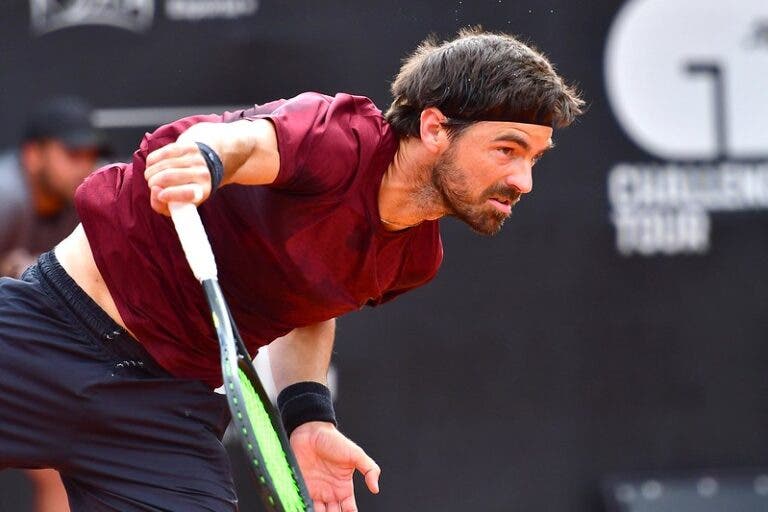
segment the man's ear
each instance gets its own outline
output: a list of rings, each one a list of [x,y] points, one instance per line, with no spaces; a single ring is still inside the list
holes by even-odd
[[[443,124],[447,118],[440,110],[434,107],[430,107],[423,110],[420,117],[420,136],[422,143],[428,151],[435,154],[440,153],[446,148],[449,143],[447,133]]]

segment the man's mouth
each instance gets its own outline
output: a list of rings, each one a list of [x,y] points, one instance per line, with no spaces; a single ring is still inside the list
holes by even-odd
[[[488,201],[498,210],[506,214],[507,215],[511,214],[512,208],[517,201],[518,200],[511,200],[505,197],[491,197]]]

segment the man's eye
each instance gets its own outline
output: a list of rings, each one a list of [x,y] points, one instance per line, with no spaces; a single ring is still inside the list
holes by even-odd
[[[510,156],[514,154],[514,149],[509,147],[499,147],[498,150],[499,151],[505,155],[508,156]]]

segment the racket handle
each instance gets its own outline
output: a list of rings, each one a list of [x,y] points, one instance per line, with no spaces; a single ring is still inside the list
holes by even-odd
[[[170,213],[182,247],[190,267],[196,278],[201,282],[207,279],[217,279],[217,270],[215,260],[209,241],[196,206],[191,203],[185,203],[171,202],[169,206]]]

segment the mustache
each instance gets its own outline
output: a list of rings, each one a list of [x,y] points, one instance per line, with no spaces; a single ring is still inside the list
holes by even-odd
[[[489,199],[492,198],[504,199],[508,200],[510,204],[514,204],[518,202],[521,198],[523,194],[517,189],[513,187],[503,187],[498,185],[490,188],[484,193],[485,197]]]

